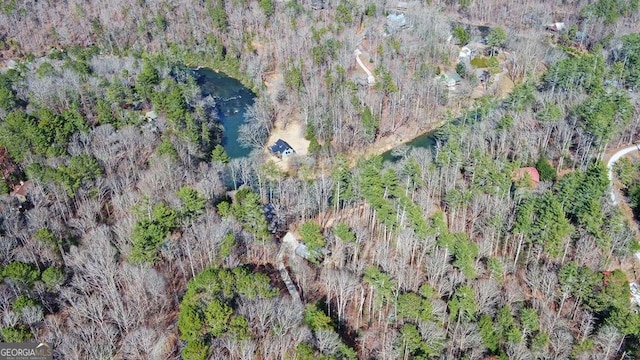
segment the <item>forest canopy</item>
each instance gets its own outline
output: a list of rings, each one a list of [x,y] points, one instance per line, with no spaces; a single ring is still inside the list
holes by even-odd
[[[607,161],[614,152],[635,142],[639,130],[637,93],[640,50],[637,1],[599,0],[591,3],[556,1],[523,5],[504,1],[439,1],[384,4],[356,1],[278,1],[128,2],[117,4],[72,0],[67,3],[8,1],[0,7],[0,210],[0,339],[5,342],[46,341],[53,345],[55,358],[272,359],[633,359],[640,356],[640,316],[636,299],[640,166],[631,157],[618,160],[610,180]],[[220,72],[220,88],[228,75],[241,81],[245,92],[205,95],[199,68]],[[228,113],[245,115],[236,135],[252,150],[244,157],[227,152],[231,132],[221,121]],[[265,147],[286,134],[298,148],[290,158],[272,156]],[[222,104],[254,92],[257,96],[252,106],[224,111]]]

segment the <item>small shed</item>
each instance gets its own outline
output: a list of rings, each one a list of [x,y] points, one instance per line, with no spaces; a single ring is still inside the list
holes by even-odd
[[[292,155],[296,152],[295,151],[288,143],[281,139],[278,139],[275,144],[270,147],[269,149],[272,154],[280,158],[281,158],[287,157]]]

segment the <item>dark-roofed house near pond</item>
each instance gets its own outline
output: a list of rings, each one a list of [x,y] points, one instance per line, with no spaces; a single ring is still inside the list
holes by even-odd
[[[295,153],[294,149],[286,142],[282,139],[278,139],[274,145],[270,146],[269,151],[274,155],[280,158],[286,157],[291,155]]]

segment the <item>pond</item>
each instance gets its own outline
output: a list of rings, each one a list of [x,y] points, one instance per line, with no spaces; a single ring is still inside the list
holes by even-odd
[[[420,135],[412,140],[395,148],[385,152],[381,155],[384,163],[388,161],[393,162],[400,160],[400,156],[394,156],[393,154],[394,150],[401,146],[405,146],[409,148],[419,148],[434,149],[436,141],[435,138],[435,130],[433,130]]]
[[[218,109],[219,118],[224,128],[223,134],[222,145],[230,158],[247,157],[252,149],[242,147],[238,140],[238,132],[240,127],[245,121],[245,114],[247,107],[254,103],[255,95],[252,91],[247,88],[239,81],[220,72],[217,72],[207,68],[200,68],[195,70],[197,82],[204,96],[211,96],[215,98]]]

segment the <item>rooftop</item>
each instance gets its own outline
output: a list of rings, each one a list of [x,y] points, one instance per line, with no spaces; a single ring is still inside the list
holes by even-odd
[[[275,144],[270,147],[269,149],[273,154],[280,155],[289,155],[296,151],[294,151],[294,150],[288,143],[281,139],[278,139]]]

